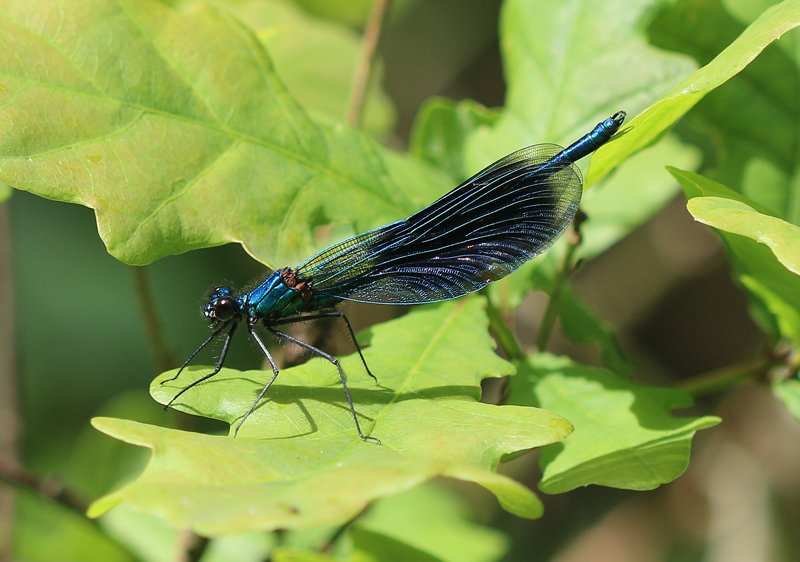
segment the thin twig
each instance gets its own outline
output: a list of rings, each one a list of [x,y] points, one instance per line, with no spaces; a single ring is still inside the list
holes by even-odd
[[[10,232],[7,202],[0,205],[0,292],[3,296],[0,314],[3,320],[0,324],[0,465],[18,466],[17,443],[20,425],[17,388],[14,328],[14,298],[11,271],[11,253]],[[14,493],[13,488],[0,487],[0,560],[10,559],[13,533]]]
[[[351,86],[350,94],[345,119],[345,123],[354,128],[359,128],[362,119],[364,103],[382,29],[391,6],[391,0],[374,0],[369,18],[365,28],[360,52]]]
[[[134,266],[130,268],[137,298],[143,318],[145,329],[154,358],[159,372],[167,371],[177,366],[177,361],[173,352],[167,344],[161,321],[156,309],[154,297],[146,269],[142,267]]]
[[[318,549],[320,553],[329,554],[338,540],[342,537],[349,527],[369,509],[369,505],[363,510],[339,527],[331,536],[326,543],[325,543]]]
[[[759,357],[752,360],[711,371],[680,381],[674,385],[676,388],[696,397],[727,390],[744,382],[757,379],[771,366],[772,362],[769,357]]]
[[[568,280],[574,269],[574,256],[582,241],[580,226],[587,216],[579,210],[567,235],[568,247],[560,263],[550,292],[548,304],[537,334],[536,346],[539,351],[545,351],[551,333],[558,315],[558,310],[563,286]]]
[[[13,485],[25,487],[33,490],[71,509],[79,512],[83,515],[88,507],[88,504],[71,492],[58,482],[52,479],[43,479],[16,463],[12,463],[0,462],[0,479]]]

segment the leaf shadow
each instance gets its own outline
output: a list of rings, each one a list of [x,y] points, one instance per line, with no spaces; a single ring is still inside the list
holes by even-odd
[[[676,409],[692,405],[692,400],[688,395],[677,389],[649,386],[623,378],[610,371],[602,369],[587,369],[579,367],[563,369],[563,373],[569,376],[580,377],[600,384],[605,391],[620,391],[632,394],[633,400],[628,407],[628,411],[635,416],[640,426],[646,429],[664,431],[681,429],[693,418],[674,417],[671,412]]]
[[[264,389],[266,380],[240,374],[210,379],[199,384],[174,404],[187,413],[217,419],[233,424],[246,412]],[[359,418],[371,421],[375,419],[366,409],[379,411],[391,404],[415,400],[461,399],[479,401],[480,389],[467,385],[445,385],[400,392],[388,386],[377,384],[372,388],[347,385]],[[350,415],[350,410],[342,384],[338,381],[324,386],[282,384],[274,383],[253,410],[252,415],[273,404],[290,405],[297,405],[310,430],[297,433],[296,437],[310,435],[320,429],[314,420],[313,408],[309,408],[309,402],[324,403]],[[209,406],[207,401],[199,406],[190,393],[213,389],[213,393],[221,398],[226,395],[219,385],[230,385],[241,398],[235,410],[224,411]],[[182,384],[176,391],[186,386]],[[245,384],[251,388],[244,388]]]

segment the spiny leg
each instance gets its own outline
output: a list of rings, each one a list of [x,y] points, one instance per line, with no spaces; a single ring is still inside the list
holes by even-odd
[[[273,358],[265,345],[255,332],[253,323],[248,323],[248,332],[257,344],[271,365],[274,375],[262,390],[247,412],[235,428],[234,437],[236,437],[240,428],[252,412],[276,379],[279,373],[279,370]]]
[[[357,341],[349,320],[345,314],[336,310],[335,312],[322,313],[297,317],[295,318],[283,319],[270,323],[273,326],[313,320],[325,318],[343,318],[352,340],[368,375],[374,379],[377,384],[378,380],[377,378],[370,370],[364,357],[360,346]]]
[[[274,329],[269,326],[267,328],[269,332],[278,337],[291,342],[327,360],[337,367],[340,377],[351,412],[359,435],[364,440],[373,440],[380,444],[380,440],[376,437],[366,436],[362,433],[355,409],[347,386],[345,376],[342,368],[338,360],[334,357],[315,347],[289,335]]]
[[[237,319],[232,321],[232,324],[230,329],[226,336],[225,341],[218,360],[212,373],[204,376],[196,381],[193,382],[176,394],[165,406],[165,410],[179,397],[189,389],[219,373],[223,365],[227,355],[232,338],[239,324],[239,320]],[[212,338],[222,330],[220,329],[215,332]],[[204,346],[211,340],[209,339],[202,345]],[[177,376],[169,380],[174,380]]]
[[[225,323],[215,330],[208,339],[203,342],[189,357],[184,363],[178,371],[174,377],[161,381],[160,385],[172,381],[178,378],[181,373],[189,364],[202,349],[207,345],[223,331],[228,325],[228,323]]]

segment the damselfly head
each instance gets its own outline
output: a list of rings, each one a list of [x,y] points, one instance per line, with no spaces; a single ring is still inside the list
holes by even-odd
[[[241,313],[239,305],[230,288],[226,287],[216,287],[209,297],[203,309],[203,315],[213,321],[222,322],[226,322],[232,319],[236,316]]]

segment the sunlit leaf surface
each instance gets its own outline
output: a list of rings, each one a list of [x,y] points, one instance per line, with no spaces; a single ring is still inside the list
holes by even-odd
[[[800,227],[774,217],[760,213],[746,204],[735,200],[717,197],[698,197],[690,200],[687,205],[688,210],[699,222],[723,231],[747,237],[769,247],[773,252],[780,263],[795,274],[800,275]]]
[[[96,502],[90,511],[95,517],[122,500],[138,509],[158,514],[180,528],[189,526],[206,535],[342,524],[360,512],[370,501],[412,487],[438,475],[476,482],[493,492],[506,510],[528,518],[540,515],[542,506],[526,487],[494,471],[501,456],[558,441],[570,433],[571,424],[559,416],[533,407],[495,406],[478,402],[481,379],[511,374],[512,366],[494,354],[481,299],[473,298],[420,310],[376,328],[365,354],[380,382],[377,386],[365,373],[356,356],[342,360],[364,432],[381,439],[381,445],[358,438],[338,378],[330,365],[320,359],[283,372],[263,403],[246,421],[237,438],[194,434],[109,418],[95,419],[95,427],[117,438],[153,450],[152,460],[138,480]],[[176,408],[236,424],[266,381],[266,372],[224,370],[220,375],[184,394],[176,403]],[[162,404],[192,379],[189,375],[163,386],[158,383],[171,372],[155,380],[151,392]]]
[[[99,232],[111,254],[129,264],[145,264],[164,256],[238,240],[258,259],[274,266],[293,265],[332,241],[317,229],[336,223],[358,232],[405,217],[452,187],[443,175],[380,146],[363,134],[344,128],[316,126],[286,91],[258,37],[231,16],[203,5],[184,15],[151,0],[66,0],[47,2],[7,0],[0,5],[0,156],[0,181],[51,199],[79,203],[96,210]]]
[[[607,370],[577,364],[567,358],[544,354],[532,356],[524,377],[520,372],[513,381],[511,402],[519,404],[535,403],[569,418],[575,426],[575,432],[563,442],[542,449],[541,462],[543,473],[540,489],[547,493],[560,493],[591,484],[637,490],[653,489],[680,476],[688,465],[692,438],[696,431],[716,425],[721,419],[711,416],[678,418],[670,414],[673,409],[690,405],[692,400],[685,393],[672,389],[643,386],[622,378]]]

